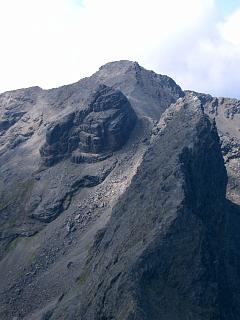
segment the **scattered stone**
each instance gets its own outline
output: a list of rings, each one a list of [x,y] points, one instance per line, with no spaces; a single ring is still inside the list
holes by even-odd
[[[80,214],[77,214],[74,219],[77,220],[79,220],[81,216]]]
[[[73,262],[71,260],[69,263],[68,261],[67,267],[68,269],[72,266]]]

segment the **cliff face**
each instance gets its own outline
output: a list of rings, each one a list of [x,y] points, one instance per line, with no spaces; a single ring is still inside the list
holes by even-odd
[[[104,85],[100,85],[90,97],[85,107],[78,111],[69,114],[59,121],[49,127],[46,136],[46,142],[40,149],[40,153],[43,159],[45,165],[50,166],[67,157],[71,157],[73,162],[79,163],[89,161],[96,161],[101,160],[104,154],[117,150],[126,142],[136,122],[136,115],[127,99],[122,93]]]
[[[183,92],[172,79],[145,70],[136,63],[124,61],[104,65],[97,73],[72,85],[46,91],[37,87],[0,94],[0,219],[0,319],[7,319],[102,319],[164,319],[168,320],[207,319],[236,320],[240,318],[240,278],[238,272],[240,265],[240,226],[238,169],[239,155],[239,110],[237,100],[218,98],[193,92]]]
[[[232,215],[231,208],[225,198],[227,177],[221,153],[218,135],[215,127],[203,113],[200,101],[191,96],[178,102],[171,110],[171,118],[165,128],[160,130],[149,148],[130,185],[117,204],[107,225],[98,235],[88,257],[84,273],[80,275],[76,286],[80,287],[81,294],[69,301],[68,295],[53,314],[53,319],[196,319],[236,319],[240,316],[239,301],[235,290],[228,281],[231,277],[228,269],[230,249],[227,242],[231,237],[227,224]],[[233,268],[237,271],[238,260]]]
[[[200,98],[203,105],[205,111],[210,117],[215,119],[218,130],[220,137],[221,143],[221,147],[225,162],[228,173],[229,182],[228,185],[227,195],[230,200],[237,204],[240,204],[240,182],[239,184],[240,178],[240,111],[240,103],[237,99],[221,98],[215,98],[205,94],[201,94],[193,93]]]

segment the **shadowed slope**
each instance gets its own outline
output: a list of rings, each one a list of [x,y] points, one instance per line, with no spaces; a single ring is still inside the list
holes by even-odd
[[[233,248],[239,248],[238,239],[232,239],[232,214],[237,212],[225,199],[227,176],[222,157],[216,128],[203,113],[200,101],[193,96],[180,101],[168,110],[164,121],[169,123],[165,126],[159,124],[159,132],[152,144],[131,184],[118,203],[107,226],[99,233],[91,250],[84,274],[79,277],[85,281],[78,284],[81,295],[74,298],[69,294],[56,309],[51,319],[137,319],[141,320],[154,319],[175,320],[238,319],[240,314],[237,284],[230,282],[239,265],[239,256],[236,257],[235,265],[228,269]],[[238,276],[235,281],[239,282]]]

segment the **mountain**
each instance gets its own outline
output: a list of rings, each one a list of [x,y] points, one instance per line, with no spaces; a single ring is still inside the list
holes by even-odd
[[[239,181],[240,151],[240,102],[234,99],[218,98],[190,91],[185,92],[170,78],[144,69],[135,62],[120,61],[108,63],[93,75],[74,84],[50,90],[43,90],[37,87],[6,92],[0,95],[0,293],[0,319],[70,319],[167,319],[209,319],[234,320],[240,317],[240,283],[239,271],[240,186]]]

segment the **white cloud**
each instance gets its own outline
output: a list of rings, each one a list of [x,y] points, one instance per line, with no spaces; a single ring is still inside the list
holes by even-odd
[[[123,59],[135,60],[147,68],[151,68],[161,73],[169,74],[185,88],[189,88],[221,95],[227,94],[240,97],[237,86],[239,82],[240,67],[239,60],[239,17],[237,12],[225,21],[220,23],[216,10],[216,0],[150,0],[146,1],[138,0],[83,0],[81,5],[77,5],[81,0],[0,0],[0,37],[1,41],[0,60],[0,91],[34,85],[39,85],[45,88],[52,87],[76,81],[82,77],[90,74],[97,70],[99,66],[109,61]]]
[[[219,25],[219,28],[222,35],[222,38],[227,42],[235,46],[240,47],[240,9],[235,12],[229,17],[227,18],[225,22]]]
[[[240,81],[240,10],[235,12],[224,21],[222,22],[212,20],[207,23],[208,32],[194,32],[194,38],[190,38],[185,44],[177,45],[173,44],[179,53],[179,58],[175,61],[180,68],[171,67],[169,62],[165,65],[167,74],[169,73],[185,88],[190,88],[194,90],[213,94],[219,96],[227,96],[240,98],[240,89],[239,85]],[[174,62],[174,58],[170,59]]]

